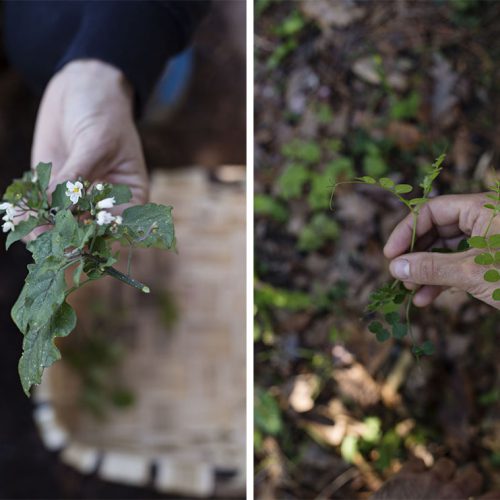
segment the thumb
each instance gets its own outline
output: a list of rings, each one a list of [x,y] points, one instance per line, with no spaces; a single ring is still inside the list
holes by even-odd
[[[433,285],[449,287],[457,287],[466,290],[473,284],[468,282],[468,273],[465,272],[465,267],[467,260],[467,253],[445,254],[441,253],[421,252],[414,253],[403,255],[393,260],[390,264],[390,272],[396,278],[403,281],[410,282],[421,285]]]

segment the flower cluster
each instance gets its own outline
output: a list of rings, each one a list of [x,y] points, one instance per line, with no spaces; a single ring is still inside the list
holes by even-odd
[[[111,224],[111,223],[122,224],[122,216],[114,216],[109,212],[106,209],[112,208],[116,202],[115,197],[110,197],[100,200],[96,205],[97,210],[96,219],[96,223],[101,226]],[[83,192],[84,187],[82,183],[78,181],[74,183],[67,181],[66,186],[66,196],[69,197],[73,204],[77,203],[84,193]],[[95,189],[100,192],[104,190],[104,186],[101,182],[95,185]]]
[[[0,204],[0,211],[6,211],[2,219],[4,221],[2,225],[2,230],[5,234],[10,231],[15,231],[16,225],[20,220],[15,218],[18,217],[24,212],[11,203],[5,202]]]

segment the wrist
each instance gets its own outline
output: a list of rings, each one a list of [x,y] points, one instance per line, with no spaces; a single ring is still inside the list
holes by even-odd
[[[83,90],[91,87],[93,90],[98,89],[110,99],[123,99],[127,101],[131,110],[133,103],[133,89],[123,73],[116,67],[103,61],[96,59],[78,59],[68,63],[53,77],[58,79],[60,78],[74,82],[77,87]]]

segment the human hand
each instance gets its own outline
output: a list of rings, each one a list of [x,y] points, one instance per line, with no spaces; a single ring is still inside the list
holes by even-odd
[[[484,268],[474,262],[474,257],[481,252],[477,250],[455,253],[440,253],[425,251],[435,247],[455,248],[460,240],[472,236],[482,236],[487,229],[491,216],[491,211],[483,207],[489,201],[484,194],[437,196],[422,207],[418,220],[416,232],[417,240],[415,253],[405,254],[409,249],[412,237],[413,218],[411,214],[400,222],[390,236],[384,248],[384,255],[391,260],[390,271],[394,277],[403,281],[407,289],[416,290],[413,301],[416,306],[423,307],[431,304],[443,290],[449,287],[455,287],[466,291],[475,297],[499,309],[500,303],[492,299],[492,291],[498,287],[498,283],[489,283],[483,280]],[[497,217],[489,230],[490,235],[500,233],[500,222]]]
[[[49,189],[54,190],[56,185],[67,180],[76,181],[79,176],[90,181],[104,181],[116,184],[127,184],[132,191],[132,204],[145,203],[148,197],[148,182],[144,158],[140,141],[133,119],[133,97],[131,89],[119,70],[103,62],[88,59],[70,62],[51,79],[44,93],[37,117],[32,152],[32,165],[42,162],[53,162],[53,175]]]

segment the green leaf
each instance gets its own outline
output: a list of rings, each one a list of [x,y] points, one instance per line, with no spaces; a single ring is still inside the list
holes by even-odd
[[[47,163],[39,162],[36,167],[37,177],[37,181],[41,191],[45,194],[49,184],[51,173],[52,163]]]
[[[493,290],[492,296],[493,300],[498,301],[500,301],[500,288]]]
[[[84,262],[85,261],[81,260],[78,265],[75,269],[73,273],[73,281],[75,286],[80,286],[81,275],[83,271]]]
[[[70,210],[64,210],[57,213],[55,219],[55,225],[53,229],[60,237],[61,246],[65,249],[71,246],[78,247],[80,243],[80,229],[78,224]]]
[[[488,246],[491,248],[500,248],[500,234],[496,234],[491,236],[488,238]]]
[[[378,182],[373,177],[367,176],[363,176],[358,178],[355,180],[359,180],[367,184],[375,184]]]
[[[282,154],[287,158],[300,161],[309,164],[314,164],[319,162],[321,158],[321,148],[316,142],[297,139],[295,139],[282,147]]]
[[[50,257],[40,263],[28,265],[29,272],[24,286],[18,299],[14,305],[11,313],[14,321],[24,335],[31,328],[38,328],[44,325],[55,312],[64,300],[66,286],[63,267],[65,261],[52,257]]]
[[[435,351],[435,347],[433,343],[428,340],[419,346],[417,345],[413,346],[412,351],[416,356],[427,355],[432,355]]]
[[[382,342],[386,341],[390,338],[390,334],[388,330],[385,328],[383,326],[379,321],[372,321],[368,326],[369,331],[375,334],[377,341]]]
[[[483,253],[478,255],[474,258],[474,262],[479,265],[490,265],[494,263],[494,256],[488,253]]]
[[[175,239],[174,226],[172,216],[172,207],[149,203],[149,204],[127,208],[123,213],[123,222],[120,228],[122,232],[126,232],[133,238],[135,246],[142,247],[150,247],[166,249],[170,249],[175,247]]]
[[[282,223],[287,221],[288,217],[288,211],[280,202],[276,200],[272,197],[268,195],[262,194],[256,194],[254,198],[254,213],[257,215],[270,217],[276,221]]]
[[[49,257],[55,257],[59,259],[63,259],[64,249],[61,243],[61,237],[56,233],[52,229],[41,234],[34,240],[28,243],[27,248],[32,254],[34,261],[37,263],[44,261]]]
[[[130,189],[127,185],[118,184],[114,185],[110,185],[98,196],[94,200],[99,201],[106,198],[113,197],[115,198],[115,204],[118,205],[127,203],[132,199],[132,194]]]
[[[389,178],[384,177],[380,179],[379,178],[379,183],[383,188],[388,189],[392,189],[395,185],[394,181],[393,181]]]
[[[492,269],[485,272],[483,277],[485,281],[490,282],[495,282],[500,281],[500,272]]]
[[[364,156],[363,161],[363,171],[370,177],[378,177],[386,173],[388,169],[387,165],[383,158],[380,156],[380,152],[375,154],[368,154]]]
[[[285,169],[277,181],[279,192],[285,199],[295,198],[301,196],[305,183],[310,179],[310,173],[308,168],[301,164],[290,164]],[[325,185],[325,190],[327,189],[327,185]],[[326,193],[324,197],[327,197]]]
[[[408,201],[408,203],[412,206],[416,206],[425,204],[428,200],[427,198],[415,198]]]
[[[461,240],[460,241],[457,247],[457,252],[461,252],[466,251],[470,249],[470,246],[466,238],[465,238]]]
[[[25,335],[23,343],[23,353],[19,362],[19,374],[24,391],[28,396],[32,385],[40,383],[44,368],[48,367],[61,357],[60,352],[54,344],[54,338],[68,335],[76,327],[76,315],[73,309],[65,302],[54,312],[46,323],[37,325],[29,330]]]
[[[28,219],[20,222],[16,225],[15,230],[10,232],[7,238],[6,243],[6,250],[15,242],[20,240],[26,236],[30,233],[39,225],[40,225],[39,220],[37,217],[30,216]]]
[[[394,338],[398,339],[402,339],[403,338],[407,335],[408,331],[407,325],[400,322],[392,325],[393,327],[392,333]]]
[[[472,237],[467,240],[470,247],[480,249],[487,248],[487,239],[481,236],[475,236],[473,237]]]
[[[405,194],[410,193],[413,189],[413,187],[411,185],[407,184],[399,184],[395,186],[395,192],[398,194]]]
[[[303,227],[300,233],[297,246],[300,251],[312,251],[317,250],[329,242],[336,240],[340,231],[337,222],[331,217],[322,212],[321,212],[314,215],[309,223]]]
[[[498,252],[495,252],[494,257],[494,263],[496,264],[500,264],[500,251],[496,251]]]
[[[66,183],[59,183],[56,187],[52,195],[52,199],[51,206],[59,210],[68,208],[72,205],[70,198],[65,194],[67,189],[66,188]]]
[[[266,434],[273,435],[277,435],[281,432],[283,427],[281,413],[279,406],[276,400],[272,395],[260,388],[256,388],[255,395],[254,413],[255,427]]]

